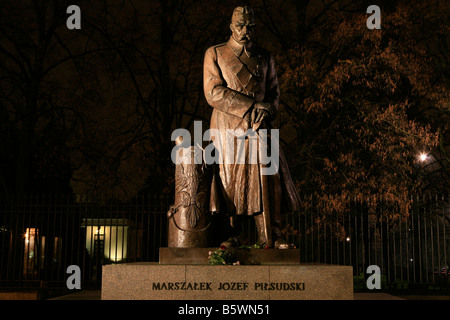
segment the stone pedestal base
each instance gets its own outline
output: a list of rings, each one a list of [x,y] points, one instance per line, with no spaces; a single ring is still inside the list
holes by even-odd
[[[246,265],[232,266],[228,265],[220,266],[198,265],[162,265],[158,263],[131,263],[125,264],[103,266],[101,298],[105,300],[247,300],[353,300],[353,278],[351,266],[326,265],[318,264],[284,265]]]

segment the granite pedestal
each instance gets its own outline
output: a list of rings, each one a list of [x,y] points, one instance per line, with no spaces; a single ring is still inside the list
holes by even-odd
[[[320,264],[262,265],[240,265],[236,266],[226,265],[220,266],[179,264],[175,265],[165,265],[157,263],[127,263],[129,264],[107,265],[103,266],[101,298],[105,300],[353,300],[353,278],[351,266],[328,265]]]

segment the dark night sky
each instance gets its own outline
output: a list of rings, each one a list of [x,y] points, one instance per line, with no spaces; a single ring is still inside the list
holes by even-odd
[[[189,1],[78,1],[81,12],[81,30],[69,30],[66,26],[68,1],[4,1],[0,10],[0,190],[7,193],[48,192],[115,192],[127,198],[141,191],[172,192],[174,166],[170,163],[171,133],[176,127],[192,129],[193,121],[202,119],[204,131],[208,126],[211,110],[204,98],[202,86],[202,68],[204,52],[208,47],[228,40],[230,14],[239,1]],[[249,1],[256,11],[258,43],[274,53],[281,88],[282,102],[276,124],[281,130],[281,137],[297,186],[305,193],[379,193],[385,195],[425,189],[434,192],[444,192],[449,180],[449,166],[448,23],[449,10],[440,1],[378,1],[381,11],[381,30],[366,29],[368,1]],[[428,152],[430,163],[416,163],[419,152]]]

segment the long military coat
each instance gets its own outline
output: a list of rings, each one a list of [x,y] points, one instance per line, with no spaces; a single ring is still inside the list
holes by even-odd
[[[246,214],[250,215],[263,211],[263,194],[270,194],[271,212],[274,216],[279,216],[281,209],[281,204],[287,205],[286,209],[292,211],[299,210],[299,197],[291,178],[282,150],[279,150],[280,157],[278,174],[269,176],[269,192],[264,193],[261,189],[261,168],[259,164],[237,164],[236,139],[234,145],[234,150],[230,150],[224,142],[226,138],[230,138],[230,133],[240,129],[244,132],[253,126],[250,120],[252,107],[255,102],[266,102],[271,104],[275,110],[278,110],[280,92],[274,62],[270,53],[254,44],[244,47],[231,37],[228,42],[211,47],[205,52],[204,67],[204,92],[208,104],[213,107],[210,128],[220,130],[221,142],[220,150],[222,159],[229,157],[235,159],[234,163],[219,163],[219,178],[213,181],[211,200],[211,211],[225,211],[229,214]],[[264,120],[259,128],[270,128],[270,120]],[[246,162],[249,158],[248,138],[245,142],[246,152]],[[218,138],[213,136],[214,145],[218,144]],[[227,208],[220,207],[224,200]]]

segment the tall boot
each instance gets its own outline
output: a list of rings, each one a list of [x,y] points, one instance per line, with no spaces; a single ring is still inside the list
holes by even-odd
[[[275,241],[274,244],[274,248],[279,249],[288,249],[289,247],[288,243],[283,239],[281,229],[281,224],[277,221],[268,232],[272,232],[272,236]],[[258,238],[257,245],[261,246],[265,246],[266,242],[267,242],[265,230],[264,218],[262,214],[254,215],[255,222],[257,229]]]
[[[274,248],[279,249],[287,249],[289,248],[289,244],[283,239],[283,237],[281,229],[281,223],[278,221],[276,221],[272,227],[272,234],[274,241]]]
[[[266,237],[266,233],[264,219],[263,214],[257,214],[259,215],[255,215],[254,218],[257,230],[258,239],[256,244],[259,246],[265,246],[265,245],[267,241]]]
[[[221,243],[221,246],[229,247],[233,247],[235,248],[240,246],[240,241],[239,237],[241,230],[241,224],[242,218],[236,215],[232,215],[234,216],[230,216],[229,225],[228,239],[225,241]]]

